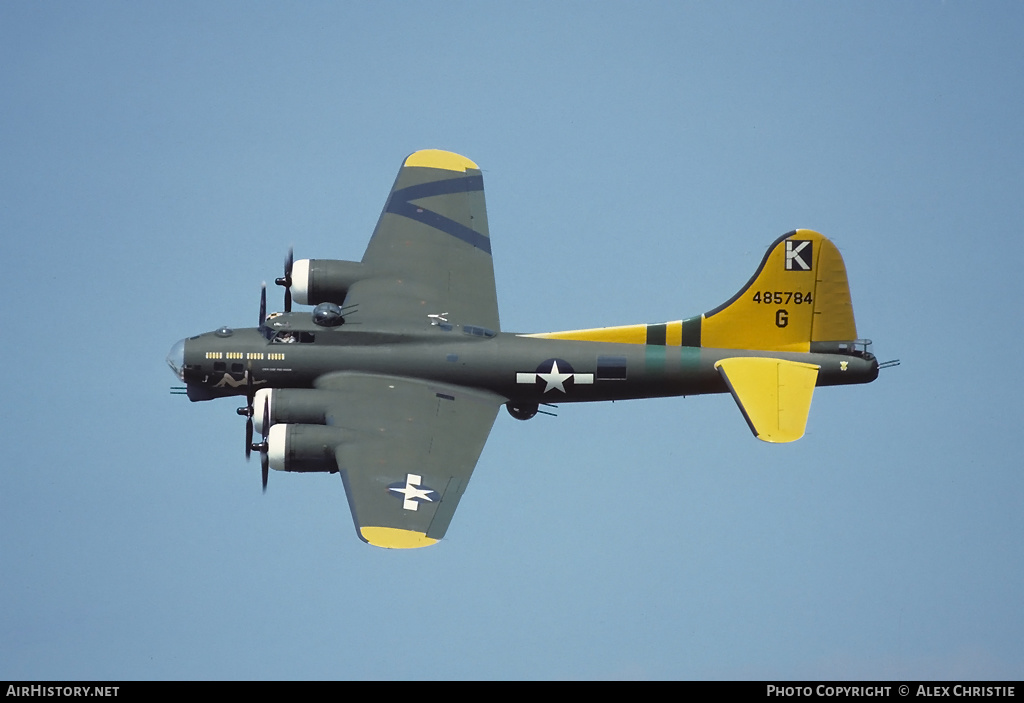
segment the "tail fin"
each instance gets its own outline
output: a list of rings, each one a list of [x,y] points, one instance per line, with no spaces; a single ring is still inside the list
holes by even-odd
[[[795,230],[779,238],[771,245],[756,272],[744,287],[728,301],[701,316],[683,321],[684,337],[688,325],[691,329],[699,322],[699,347],[808,352],[812,343],[856,340],[857,336],[845,265],[837,248],[825,236],[810,230]]]

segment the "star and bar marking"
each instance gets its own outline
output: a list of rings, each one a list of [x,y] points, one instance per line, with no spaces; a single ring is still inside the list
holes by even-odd
[[[434,502],[439,499],[436,491],[420,484],[423,476],[408,473],[405,482],[398,482],[387,487],[389,491],[403,498],[403,509],[416,511],[420,502]]]
[[[536,371],[532,373],[519,372],[516,379],[517,383],[529,385],[542,381],[545,385],[543,393],[547,393],[554,390],[567,394],[565,383],[571,380],[573,384],[590,385],[594,383],[594,374],[584,373],[575,373],[572,367],[567,361],[560,359],[549,359],[539,365]],[[562,364],[561,369],[558,363]]]

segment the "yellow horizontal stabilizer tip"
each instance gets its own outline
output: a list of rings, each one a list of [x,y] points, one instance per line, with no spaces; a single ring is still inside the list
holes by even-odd
[[[739,357],[720,360],[714,366],[723,377],[754,435],[764,441],[774,443],[792,442],[803,437],[819,369],[817,365],[771,358],[753,357]]]
[[[430,546],[436,544],[438,540],[427,537],[424,533],[404,529],[385,527],[364,527],[359,530],[362,538],[370,544],[379,547],[397,549],[409,549]]]
[[[477,165],[469,159],[456,153],[440,150],[429,149],[415,152],[405,159],[404,167],[422,167],[464,172],[468,169],[480,169]]]

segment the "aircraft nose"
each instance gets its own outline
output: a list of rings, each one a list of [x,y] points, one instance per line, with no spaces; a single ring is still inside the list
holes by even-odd
[[[180,380],[184,380],[183,375],[185,347],[186,339],[181,339],[173,345],[169,353],[166,358],[167,363],[173,372]]]

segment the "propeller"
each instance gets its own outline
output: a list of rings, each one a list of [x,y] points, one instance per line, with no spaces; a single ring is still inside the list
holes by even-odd
[[[269,445],[268,440],[270,423],[269,420],[269,396],[265,398],[262,431],[262,441],[258,444],[251,444],[251,449],[260,452],[262,480],[262,488],[264,493],[266,492],[269,472]]]
[[[252,372],[252,364],[250,360],[248,367],[246,393],[246,406],[237,408],[236,412],[241,416],[247,417],[246,426],[245,452],[246,460],[249,461],[250,459],[254,429],[253,419],[254,411],[254,384]]]
[[[289,247],[288,253],[284,263],[284,276],[274,280],[277,285],[285,287],[284,306],[284,312],[291,312],[292,302],[292,298],[290,289],[292,284],[292,272],[294,260],[293,257],[293,248]]]

